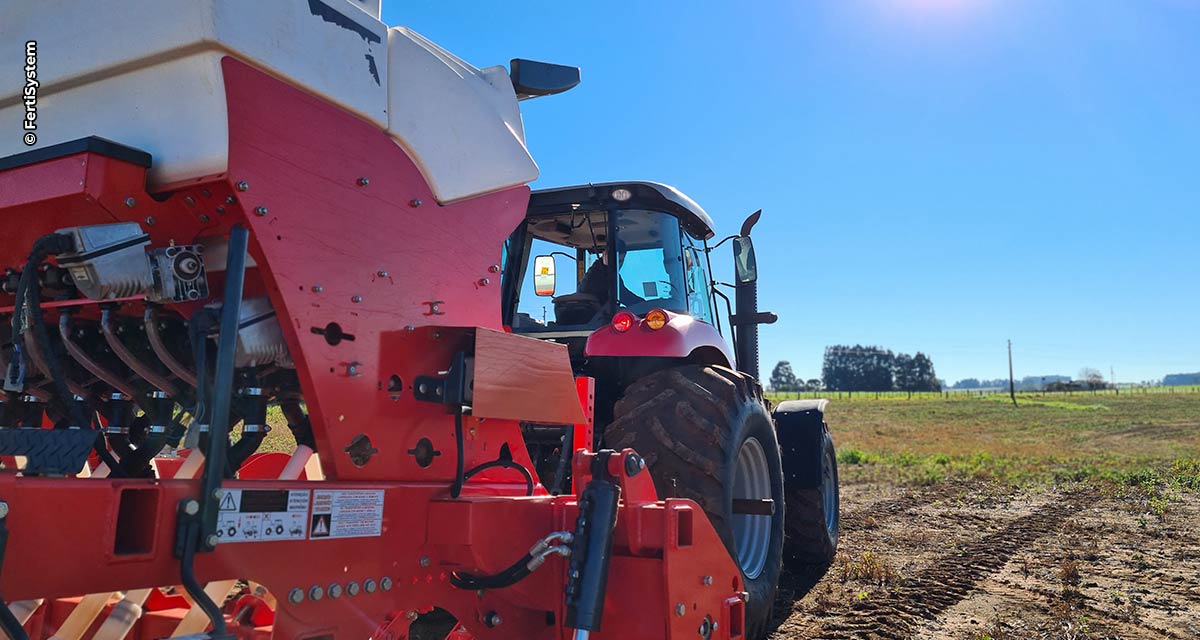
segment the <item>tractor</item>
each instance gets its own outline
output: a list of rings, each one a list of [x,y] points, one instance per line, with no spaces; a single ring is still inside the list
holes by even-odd
[[[566,345],[575,374],[595,380],[594,440],[583,444],[598,449],[635,449],[645,460],[659,495],[686,498],[698,502],[739,567],[748,595],[746,621],[749,637],[758,637],[766,629],[783,565],[809,579],[820,576],[832,561],[838,538],[838,495],[836,453],[823,417],[824,401],[787,401],[772,409],[759,384],[758,325],[773,323],[777,316],[757,309],[757,266],[750,234],[762,211],[749,215],[738,233],[714,243],[713,220],[694,200],[668,185],[643,181],[594,184],[533,191],[525,220],[507,240],[502,281],[503,321],[514,333]],[[557,455],[580,444],[560,441],[529,425],[525,436],[541,477],[552,479],[552,488],[565,485]],[[711,277],[711,252],[727,242],[732,244],[735,283],[727,286]],[[733,288],[733,303],[720,287]]]
[[[12,640],[201,637],[216,640],[411,638],[439,625],[451,640],[600,638],[733,640],[763,636],[781,561],[800,570],[827,564],[837,539],[837,472],[821,403],[768,405],[756,380],[758,324],[751,219],[732,243],[737,259],[736,305],[723,316],[734,350],[723,340],[708,264],[712,222],[697,205],[672,189],[647,182],[530,192],[539,170],[526,144],[519,102],[567,91],[580,81],[578,68],[519,59],[478,69],[410,29],[384,25],[378,0],[162,0],[155,2],[62,0],[0,6],[0,45],[23,54],[23,72],[0,82],[0,122],[15,123],[0,139],[0,506],[0,630]],[[555,265],[574,275],[556,280]]]

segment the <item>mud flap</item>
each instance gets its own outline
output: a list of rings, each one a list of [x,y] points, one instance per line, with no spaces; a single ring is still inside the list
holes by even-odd
[[[785,401],[779,404],[772,413],[776,428],[781,454],[785,485],[789,490],[796,488],[814,489],[819,487],[821,482],[821,457],[823,450],[823,437],[826,430],[823,414],[827,399]]]

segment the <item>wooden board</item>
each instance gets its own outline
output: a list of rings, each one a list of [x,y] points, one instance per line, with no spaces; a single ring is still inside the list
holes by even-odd
[[[473,415],[477,417],[498,418],[553,424],[582,424],[585,419],[576,389],[566,346],[507,333],[478,328],[476,332],[474,366]]]

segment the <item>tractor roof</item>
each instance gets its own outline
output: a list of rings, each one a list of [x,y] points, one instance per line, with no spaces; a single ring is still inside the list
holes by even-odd
[[[613,206],[623,209],[640,209],[663,212],[677,217],[686,231],[695,238],[706,239],[714,236],[712,219],[696,202],[673,187],[659,183],[644,181],[598,183],[537,190],[532,192],[527,215],[533,217],[594,209],[605,210]],[[624,200],[618,200],[611,195],[622,188],[631,195]]]

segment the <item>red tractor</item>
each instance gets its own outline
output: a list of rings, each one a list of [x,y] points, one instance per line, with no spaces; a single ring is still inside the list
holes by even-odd
[[[757,325],[775,322],[776,316],[757,309],[756,264],[750,233],[762,212],[752,214],[738,233],[709,246],[714,234],[712,219],[696,202],[670,186],[648,182],[617,182],[533,191],[526,219],[508,239],[502,276],[504,323],[515,333],[567,345],[575,374],[596,380],[595,427],[591,448],[634,449],[643,455],[660,496],[684,497],[698,502],[739,567],[749,595],[746,622],[750,637],[761,635],[768,621],[782,565],[817,578],[833,559],[838,537],[838,487],[835,449],[823,419],[824,401],[786,401],[772,410],[759,382]],[[566,488],[569,468],[556,454],[579,446],[529,424],[524,431],[541,478],[553,478],[552,489]],[[714,281],[709,254],[728,241],[733,244],[735,285]],[[733,289],[734,303],[718,287],[723,285]]]

